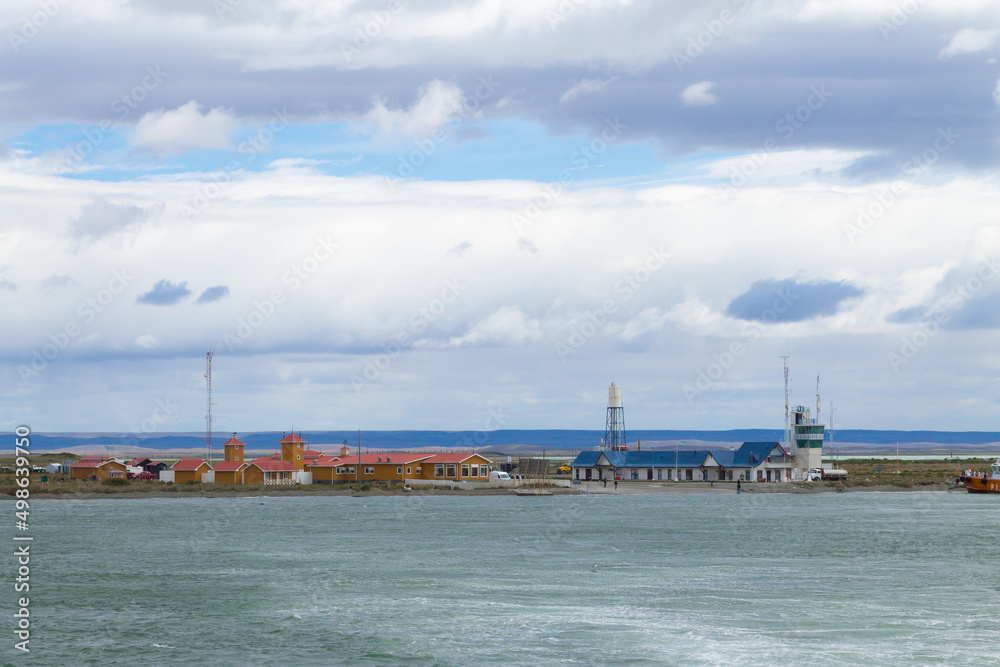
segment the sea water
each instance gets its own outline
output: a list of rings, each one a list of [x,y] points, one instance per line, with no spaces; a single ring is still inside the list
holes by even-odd
[[[380,665],[614,664],[729,665],[995,664],[1000,644],[1000,496],[899,492],[826,494],[670,494],[530,497],[418,496],[41,500],[32,502],[31,663],[42,665]],[[3,664],[22,660],[8,631]],[[1,570],[12,583],[16,568],[9,548]],[[16,596],[10,583],[4,607],[13,610]]]

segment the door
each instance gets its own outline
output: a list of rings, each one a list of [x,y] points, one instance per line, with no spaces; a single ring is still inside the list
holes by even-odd
[[[588,481],[592,479],[592,470],[590,469],[586,469],[585,475],[585,479]]]
[[[651,481],[653,478],[653,472],[652,468],[651,468],[647,470],[647,481]]]

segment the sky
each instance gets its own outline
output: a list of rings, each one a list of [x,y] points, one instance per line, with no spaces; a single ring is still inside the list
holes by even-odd
[[[792,404],[814,405],[820,378],[821,420],[842,428],[999,430],[1000,148],[1000,5],[985,0],[905,1],[429,0],[317,1],[295,0],[7,0],[0,7],[0,263],[2,428],[25,424],[40,432],[162,433],[205,429],[207,351],[212,350],[214,430],[603,428],[608,384],[621,385],[628,427],[640,429],[783,428],[783,356],[788,356]]]

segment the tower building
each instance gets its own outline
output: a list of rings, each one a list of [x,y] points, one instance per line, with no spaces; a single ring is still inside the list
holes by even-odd
[[[822,452],[825,430],[825,425],[816,423],[816,419],[811,418],[810,410],[799,404],[792,413],[793,453],[795,459],[794,468],[807,471],[814,468],[822,468]]]

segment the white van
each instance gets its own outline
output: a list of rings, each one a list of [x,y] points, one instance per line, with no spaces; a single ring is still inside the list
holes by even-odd
[[[509,474],[505,472],[495,470],[490,473],[490,480],[509,480],[511,479]]]

